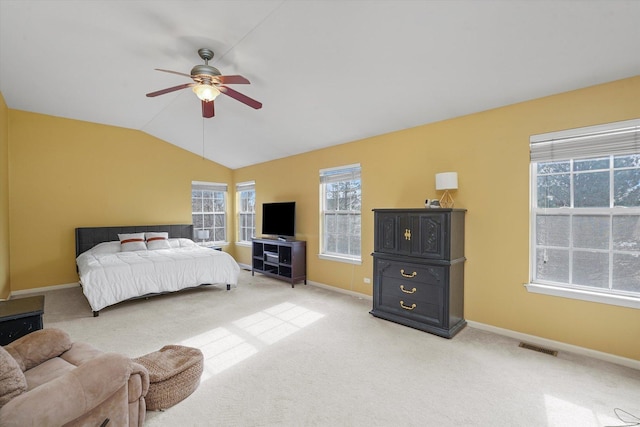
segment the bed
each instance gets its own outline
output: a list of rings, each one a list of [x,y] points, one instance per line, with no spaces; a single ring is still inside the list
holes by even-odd
[[[234,259],[225,252],[201,246],[192,241],[193,227],[190,223],[166,225],[103,227],[81,227],[75,229],[76,247],[76,263],[81,286],[95,317],[99,315],[100,310],[123,301],[174,292],[203,285],[226,284],[228,291],[232,285],[237,285],[240,268]],[[139,236],[145,236],[141,243]]]

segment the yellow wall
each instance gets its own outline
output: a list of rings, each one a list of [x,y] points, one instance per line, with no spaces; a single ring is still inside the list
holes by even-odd
[[[308,279],[312,281],[371,295],[372,288],[362,280],[372,276],[373,220],[371,209],[385,207],[422,207],[425,198],[435,198],[434,176],[437,172],[458,171],[460,188],[456,193],[456,207],[467,208],[465,317],[470,320],[639,360],[640,310],[528,293],[522,285],[529,280],[529,259],[529,135],[640,117],[640,76],[401,131],[232,171],[140,132],[10,110],[7,124],[0,123],[0,129],[9,127],[9,185],[10,275],[12,291],[76,281],[73,230],[76,226],[151,223],[190,222],[190,186],[192,180],[229,182],[232,195],[233,183],[256,180],[257,206],[266,201],[297,201],[297,238],[307,240]],[[360,162],[363,182],[362,265],[353,265],[318,259],[319,169]],[[246,247],[229,248],[239,262],[250,265],[250,249]],[[229,227],[229,236],[235,235],[233,215]],[[0,224],[7,217],[0,204]],[[257,224],[261,223],[259,208]]]
[[[236,182],[256,180],[257,206],[266,201],[293,200],[297,201],[297,238],[307,240],[307,264],[309,280],[371,295],[371,285],[363,283],[363,278],[372,276],[373,216],[371,209],[386,207],[423,207],[424,199],[436,197],[434,178],[436,172],[457,171],[459,175],[459,189],[455,194],[456,206],[468,209],[466,221],[465,317],[470,320],[630,358],[640,360],[640,310],[528,293],[523,286],[529,279],[529,137],[533,134],[636,118],[640,117],[640,76],[633,78],[548,97],[380,136],[236,170],[233,175]],[[362,265],[357,266],[318,259],[319,169],[360,162],[362,169]],[[250,248],[235,248],[238,262],[250,264]]]
[[[1,92],[0,95],[0,299],[8,299],[10,291],[9,246],[9,202],[8,191],[9,187],[8,158],[8,109]]]
[[[74,228],[84,226],[191,223],[191,184],[193,180],[231,183],[233,171],[139,131],[13,110],[9,110],[9,152],[10,174],[9,186],[10,240],[10,274],[12,291],[76,282]]]

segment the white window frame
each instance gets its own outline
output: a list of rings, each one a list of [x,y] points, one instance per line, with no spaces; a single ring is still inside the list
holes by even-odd
[[[640,207],[614,207],[611,200],[609,208],[578,208],[570,207],[548,208],[538,208],[537,191],[537,175],[536,166],[538,162],[561,161],[570,161],[571,167],[574,160],[611,157],[615,155],[636,154],[640,153],[640,119],[639,119],[531,136],[530,193],[530,283],[524,284],[529,292],[634,308],[640,308],[640,293],[619,291],[609,289],[552,282],[535,279],[536,259],[536,215],[540,213],[569,216],[570,221],[577,215],[601,215],[609,218],[609,224],[616,215],[640,215]],[[609,248],[602,251],[609,254],[609,279],[611,284],[613,264],[611,258],[614,253],[623,252],[614,249],[611,242],[612,238],[610,229]],[[611,159],[609,163],[610,182],[611,188],[609,194],[613,198],[613,165]],[[571,184],[570,191],[574,192],[573,177],[577,174],[570,167]],[[570,244],[569,250],[571,263],[573,249]],[[606,144],[601,143],[605,134],[607,139]],[[572,270],[570,265],[569,270],[571,275]]]
[[[236,184],[236,200],[237,222],[237,244],[241,246],[251,246],[251,237],[255,237],[255,226],[256,222],[255,213],[255,181],[249,181]],[[254,202],[253,206],[253,210],[243,210],[243,202],[242,193],[246,193],[248,192],[253,192],[253,198]],[[252,227],[243,227],[242,216],[250,216]],[[249,239],[242,239],[243,235],[243,230],[247,230],[249,235]]]
[[[197,227],[194,220],[194,240],[200,243],[212,243],[222,245],[227,244],[227,208],[228,188],[227,184],[223,183],[196,181],[192,181],[191,189],[193,194],[193,190],[210,190],[219,195],[222,194],[223,200],[222,210],[215,210],[216,204],[212,203],[212,211],[206,211],[202,210],[198,211],[193,211],[193,195],[192,198],[192,218],[196,215],[206,215],[213,214],[213,225],[210,227]],[[197,230],[204,230],[202,229],[209,230],[209,239],[205,242],[200,242],[200,239],[197,239]],[[215,234],[216,229],[222,230],[224,237],[222,240],[215,240]],[[216,228],[216,217],[221,217],[222,226]],[[216,198],[215,194],[212,201]]]
[[[320,171],[320,220],[319,259],[336,261],[354,264],[361,264],[362,244],[362,232],[358,237],[358,245],[360,245],[360,255],[347,254],[332,252],[326,250],[327,230],[325,224],[326,215],[330,214],[351,215],[355,215],[359,216],[361,222],[361,215],[362,203],[359,211],[328,211],[325,206],[326,198],[326,184],[331,183],[342,182],[355,179],[360,180],[360,185],[362,185],[361,178],[361,168],[360,164],[353,164],[338,167],[322,169]],[[362,187],[360,187],[360,197],[362,197]]]

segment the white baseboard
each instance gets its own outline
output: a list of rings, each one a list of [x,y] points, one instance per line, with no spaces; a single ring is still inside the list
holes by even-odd
[[[23,290],[12,291],[10,294],[10,298],[14,296],[25,295],[55,290],[80,286],[79,282],[75,282],[73,283],[63,284],[43,287],[39,288],[34,288]]]
[[[555,350],[568,352],[585,356],[635,369],[640,370],[640,361],[590,349],[540,337],[498,327],[474,321],[467,320],[467,323],[470,327],[494,333],[512,338],[532,344]],[[372,296],[367,295],[312,281],[307,281],[308,284],[333,291],[372,301]]]
[[[473,328],[495,333],[501,335],[516,339],[528,343],[559,351],[564,351],[585,356],[604,361],[640,370],[640,361],[581,347],[528,334],[526,334],[478,322],[467,320],[467,325]]]
[[[307,284],[329,290],[345,294],[362,299],[372,300],[372,296],[371,296],[353,291],[347,290],[333,286],[328,285],[321,283],[307,280]]]
[[[333,286],[328,285],[321,283],[307,280],[307,284],[313,286],[345,294],[362,299],[367,299],[372,301],[372,296],[371,296],[353,291],[347,290]],[[237,263],[242,268],[251,271],[252,267],[249,265]],[[296,285],[300,285],[297,282]]]

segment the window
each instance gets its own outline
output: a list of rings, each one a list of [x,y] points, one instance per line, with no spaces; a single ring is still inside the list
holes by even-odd
[[[238,242],[242,242],[249,243],[255,235],[255,181],[236,184],[236,193],[238,220]]]
[[[227,184],[200,182],[193,181],[192,184],[192,219],[194,227],[194,238],[200,241],[226,242],[226,202]],[[209,231],[209,238],[198,238],[197,230],[205,230]]]
[[[361,258],[361,193],[360,164],[320,170],[321,217],[321,246],[320,251],[321,257],[341,260],[349,262],[360,262]]]
[[[546,293],[640,308],[640,119],[531,137],[531,191],[532,195],[531,220],[531,283],[528,287],[535,292],[556,289]]]

